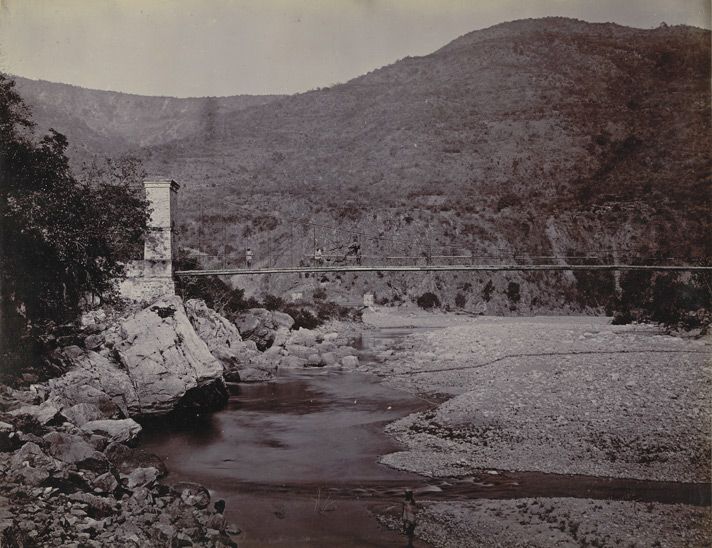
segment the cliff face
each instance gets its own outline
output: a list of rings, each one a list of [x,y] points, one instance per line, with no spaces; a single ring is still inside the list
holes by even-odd
[[[428,247],[435,254],[469,254],[491,257],[571,255],[635,261],[657,256],[676,257],[678,262],[710,256],[708,230],[712,135],[710,128],[710,32],[686,26],[645,30],[557,18],[518,21],[467,34],[428,56],[403,60],[340,85],[244,108],[201,114],[190,132],[173,131],[186,116],[166,102],[163,140],[145,137],[141,154],[150,172],[169,173],[183,183],[181,244],[211,256],[228,250],[227,264],[240,262],[248,245],[256,252],[256,264],[282,264],[311,252],[315,243],[336,253],[351,241],[351,230],[369,234],[362,238],[363,251],[371,254],[422,255]],[[560,310],[564,307],[596,306],[613,282],[607,276],[593,279],[561,275],[469,277],[395,276],[330,279],[330,288],[352,294],[369,289],[387,299],[431,289],[451,304],[459,291],[471,309],[508,310]],[[310,284],[291,279],[270,281],[272,293]],[[296,218],[335,228],[315,230],[290,220]],[[511,282],[520,286],[518,300],[506,294]],[[42,107],[47,101],[36,96],[30,101]],[[249,280],[252,289],[268,289]]]

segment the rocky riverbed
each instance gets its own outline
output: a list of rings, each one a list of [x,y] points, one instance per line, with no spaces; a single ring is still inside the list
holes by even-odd
[[[386,429],[404,449],[380,457],[383,464],[422,476],[427,484],[417,493],[421,508],[417,536],[435,546],[620,546],[705,546],[711,529],[709,496],[699,497],[701,482],[709,483],[710,415],[709,339],[672,336],[653,326],[611,326],[605,318],[485,318],[398,309],[378,309],[364,314],[364,324],[332,322],[316,330],[293,329],[293,318],[275,311],[252,309],[239,314],[234,324],[196,300],[169,299],[116,315],[97,311],[83,318],[80,334],[55,349],[52,366],[64,374],[40,383],[29,374],[20,388],[0,387],[0,536],[2,545],[95,546],[114,544],[142,546],[181,545],[230,546],[237,531],[202,485],[171,478],[162,459],[140,448],[141,422],[162,420],[177,413],[204,413],[220,408],[228,398],[224,380],[250,382],[271,380],[282,370],[360,371],[378,375],[386,385],[420,399],[425,409],[389,424]],[[399,528],[398,504],[375,503],[371,509],[383,524]],[[668,483],[637,484],[630,494],[620,490],[632,478]],[[589,481],[591,477],[618,478],[605,485]],[[240,513],[228,508],[227,514],[239,524]],[[676,496],[660,496],[664,484]]]
[[[406,446],[406,450],[383,456],[382,463],[429,477],[464,477],[486,470],[512,470],[685,482],[710,482],[710,339],[672,336],[651,325],[611,326],[606,318],[498,318],[411,314],[382,310],[365,316],[364,321],[380,326],[411,325],[439,327],[415,333],[401,342],[378,367],[363,367],[383,377],[386,384],[442,402],[432,410],[414,414],[389,425],[386,430]],[[587,499],[584,492],[577,498],[482,500],[475,502],[424,502],[418,535],[437,546],[481,546],[492,545],[703,546],[709,542],[710,506]]]
[[[329,331],[291,330],[294,320],[286,314],[257,308],[243,312],[234,324],[198,300],[183,301],[177,297],[168,297],[146,306],[132,306],[116,309],[98,309],[84,315],[79,326],[65,326],[70,335],[48,336],[45,342],[54,348],[46,363],[55,374],[42,381],[34,371],[24,372],[14,387],[0,385],[0,546],[103,546],[113,544],[132,546],[231,546],[239,528],[226,522],[220,502],[216,508],[208,490],[199,484],[172,480],[162,459],[139,448],[143,422],[180,421],[184,414],[196,415],[220,409],[229,399],[225,381],[259,382],[272,379],[280,367],[294,368],[315,367],[337,368],[358,366],[357,352],[343,335]]]

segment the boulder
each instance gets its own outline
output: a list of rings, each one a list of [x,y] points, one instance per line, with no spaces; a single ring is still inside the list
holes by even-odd
[[[104,453],[107,458],[120,474],[127,476],[135,469],[152,467],[158,470],[160,477],[165,476],[167,472],[166,466],[159,456],[140,449],[132,448],[120,443],[112,443],[105,449]]]
[[[283,326],[279,326],[276,330],[272,344],[272,348],[285,346],[289,338],[289,329]]]
[[[359,361],[358,357],[349,355],[341,358],[341,362],[344,367],[348,367],[350,368],[355,367],[359,365]]]
[[[10,468],[13,475],[22,477],[23,483],[30,486],[38,486],[48,479],[53,472],[61,468],[59,461],[45,454],[39,446],[32,442],[27,442],[13,455],[10,461]]]
[[[116,442],[128,444],[136,440],[142,429],[140,425],[132,419],[124,419],[120,420],[96,420],[85,423],[80,429],[88,434],[96,434],[110,438],[110,442]]]
[[[96,477],[92,482],[92,486],[96,492],[105,493],[112,493],[116,490],[118,486],[118,482],[113,474],[107,472]]]
[[[73,369],[63,376],[50,381],[50,400],[64,407],[71,407],[79,403],[92,403],[100,407],[108,405],[109,399],[121,412],[112,416],[144,416],[165,414],[177,407],[186,406],[208,409],[225,403],[227,396],[222,377],[223,366],[214,358],[189,321],[180,297],[167,297],[133,314],[108,330],[104,335],[106,346],[112,349],[98,353],[75,347],[63,350],[64,357],[72,363]]]
[[[258,350],[263,351],[271,347],[275,342],[277,336],[277,332],[282,329],[279,345],[286,343],[287,338],[287,334],[294,323],[293,318],[287,314],[276,311],[271,312],[263,308],[252,308],[237,315],[235,322],[240,333],[243,339],[254,341]]]
[[[146,468],[136,468],[127,476],[127,487],[132,490],[137,488],[146,486],[154,483],[159,478],[159,471],[154,467],[148,467]]]
[[[83,314],[80,319],[80,323],[84,328],[91,325],[100,324],[106,321],[106,314],[104,310],[100,308],[93,310],[89,311]]]
[[[285,347],[285,348],[289,355],[296,356],[305,359],[314,353],[314,349],[308,346],[303,345],[290,342]]]
[[[282,312],[276,311],[272,311],[271,315],[274,325],[278,328],[282,327],[289,331],[294,324],[294,319],[288,314]]]
[[[98,405],[90,403],[80,403],[73,406],[62,409],[62,415],[70,422],[78,427],[82,426],[87,422],[100,420],[110,418],[111,415],[107,416],[105,415],[106,407],[103,411]],[[111,404],[117,411],[119,409],[112,401]]]
[[[261,326],[260,318],[255,315],[248,312],[244,312],[236,315],[235,323],[242,338],[247,338]]]
[[[89,350],[98,350],[102,346],[104,342],[104,338],[99,334],[91,334],[84,339],[84,347]]]
[[[245,347],[238,329],[234,324],[207,306],[203,300],[191,299],[185,302],[186,313],[199,338],[205,343],[212,355],[222,362],[224,366],[230,366],[238,361],[237,354],[243,352]]]
[[[39,424],[46,425],[55,422],[60,422],[63,418],[60,413],[58,407],[49,402],[45,402],[40,405],[29,405],[23,406],[10,412],[10,415],[17,416],[29,416],[36,420]]]
[[[98,353],[74,346],[62,349],[62,358],[71,364],[72,369],[62,376],[49,381],[50,401],[63,408],[70,408],[78,404],[84,403],[96,406],[102,412],[102,418],[114,418],[134,414],[140,410],[140,405],[135,389],[129,376],[117,363]]]
[[[95,450],[93,446],[86,442],[82,437],[75,435],[57,431],[53,431],[42,437],[47,444],[47,453],[59,460],[68,464],[75,464],[97,456],[103,459],[103,455]]]
[[[305,346],[310,347],[315,345],[317,341],[317,336],[315,331],[309,329],[301,328],[298,330],[292,332],[289,341],[290,343]]]
[[[300,368],[304,367],[307,363],[306,359],[295,356],[286,356],[281,360],[280,365],[285,367],[294,368]]]
[[[222,377],[223,366],[213,357],[205,343],[200,339],[189,321],[179,296],[160,300],[121,323],[119,333],[114,343],[114,349],[134,386],[139,405],[138,415],[165,414],[178,406],[181,399],[191,390],[191,402],[199,402],[199,391],[206,389],[212,399],[215,384],[223,387],[223,404],[227,399],[227,393],[224,389]],[[213,407],[215,402],[211,401],[207,407]]]
[[[181,482],[174,484],[171,488],[171,490],[180,497],[182,502],[190,506],[193,506],[200,509],[206,508],[210,502],[210,495],[207,489],[201,485],[189,482]]]
[[[321,355],[321,363],[328,366],[335,365],[338,363],[338,356],[333,352],[326,352],[322,354]]]
[[[321,359],[321,357],[318,353],[314,353],[310,355],[309,355],[306,360],[306,364],[307,366],[318,367],[322,367],[324,364]]]
[[[250,383],[257,382],[264,382],[269,380],[273,378],[274,374],[270,371],[262,369],[255,367],[247,367],[240,370],[239,374],[239,378],[240,382]]]

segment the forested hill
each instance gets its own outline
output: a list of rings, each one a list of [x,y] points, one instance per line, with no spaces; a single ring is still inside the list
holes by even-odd
[[[201,238],[196,217],[202,205],[202,226],[212,233],[226,223],[230,252],[240,258],[247,243],[263,250],[271,239],[272,254],[286,254],[295,247],[286,236],[295,232],[284,217],[304,216],[325,224],[400,238],[419,246],[427,233],[428,243],[453,252],[465,250],[480,254],[554,255],[583,254],[642,257],[661,255],[682,258],[710,256],[709,235],[712,134],[710,130],[710,31],[683,26],[638,29],[559,18],[514,21],[464,35],[430,55],[405,59],[340,85],[273,100],[264,105],[221,111],[219,116],[190,118],[195,129],[169,141],[150,137],[168,135],[185,120],[182,110],[165,116],[165,130],[148,133],[142,153],[149,170],[171,175],[184,183],[186,219],[183,241],[213,254],[225,246],[215,238]],[[515,306],[526,307],[562,301],[543,287],[564,283],[568,297],[596,304],[599,296],[578,277],[508,277],[527,287]],[[444,296],[460,281],[431,279],[384,284],[384,294],[435,288]],[[348,235],[324,234],[325,245],[337,244]],[[35,96],[30,102],[43,106],[49,99]],[[481,299],[475,286],[467,303]],[[374,251],[383,251],[384,242],[373,241]],[[106,123],[105,132],[119,124]]]

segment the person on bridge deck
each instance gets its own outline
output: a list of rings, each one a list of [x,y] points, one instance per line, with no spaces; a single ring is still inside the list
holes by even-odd
[[[322,265],[324,261],[322,248],[317,248],[315,252],[314,258],[317,265]]]
[[[246,253],[246,262],[247,268],[251,268],[253,260],[253,253],[251,249],[252,248],[247,248]]]
[[[408,538],[408,548],[412,548],[413,546],[414,533],[417,522],[417,505],[414,498],[413,492],[409,489],[405,491],[405,499],[403,505],[403,511],[402,515],[403,525],[403,529]]]
[[[347,253],[345,259],[352,257],[354,258],[357,264],[361,264],[361,252],[360,245],[355,238],[348,248]]]

